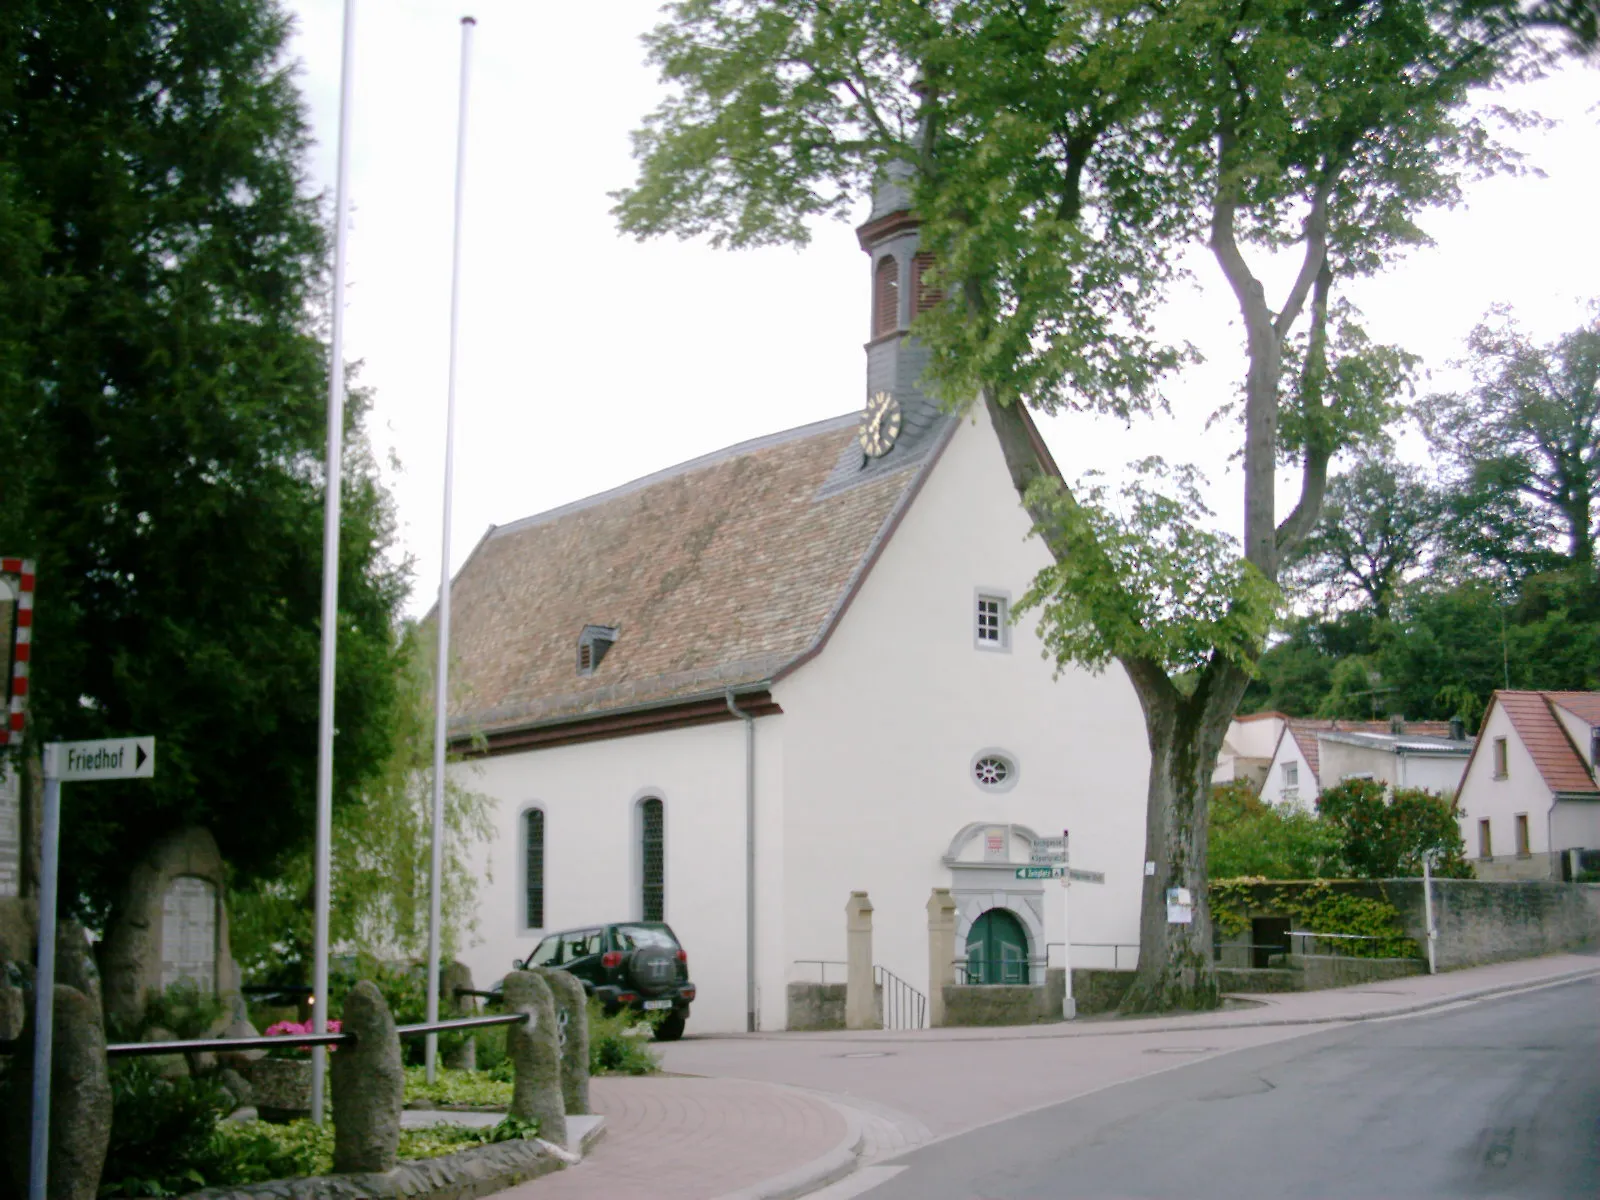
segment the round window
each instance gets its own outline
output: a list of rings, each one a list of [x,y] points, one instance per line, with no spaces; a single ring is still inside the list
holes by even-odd
[[[979,758],[974,765],[974,777],[982,787],[997,787],[1005,783],[1011,774],[1011,768],[1005,760],[997,756],[990,755]]]

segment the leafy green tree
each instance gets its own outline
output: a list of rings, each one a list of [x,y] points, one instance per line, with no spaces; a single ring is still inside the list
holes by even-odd
[[[1340,868],[1338,832],[1314,813],[1290,805],[1276,806],[1261,799],[1254,787],[1244,780],[1214,787],[1209,810],[1208,873],[1212,880],[1247,878],[1294,880],[1334,877]]]
[[[1324,6],[1289,0],[1250,4],[984,0],[926,3],[849,0],[677,0],[646,43],[671,93],[635,137],[640,176],[615,209],[623,229],[642,237],[672,232],[735,247],[806,240],[809,219],[848,215],[891,161],[908,168],[936,283],[953,300],[921,316],[915,329],[931,349],[930,383],[954,406],[983,403],[996,427],[1014,483],[1057,561],[1029,593],[1057,659],[1124,666],[1142,702],[1151,749],[1146,854],[1158,867],[1144,882],[1139,974],[1125,1008],[1208,1007],[1217,1002],[1204,900],[1210,770],[1275,614],[1280,566],[1317,525],[1330,458],[1375,436],[1414,365],[1407,355],[1369,340],[1335,286],[1382,269],[1425,238],[1414,219],[1427,206],[1457,199],[1463,173],[1505,165],[1505,155],[1464,108],[1472,88],[1536,67],[1546,53],[1531,37],[1538,23],[1576,23],[1579,36],[1594,35],[1586,8],[1495,0],[1401,0],[1380,6]],[[1160,410],[1191,351],[1159,336],[1149,323],[1189,247],[1206,245],[1235,296],[1247,344],[1240,374],[1245,525],[1237,542],[1210,531],[1186,469],[1162,466],[1116,496],[1094,479],[1079,488],[1055,479],[1021,410],[1081,407],[1128,415]],[[1293,283],[1274,300],[1245,255],[1250,249],[1294,255]],[[1162,896],[1177,885],[1203,899],[1194,925],[1168,925]],[[1300,467],[1299,495],[1280,522],[1275,473],[1286,460]]]
[[[1435,450],[1453,467],[1458,540],[1466,554],[1518,576],[1555,566],[1593,567],[1596,536],[1600,534],[1600,321],[1591,322],[1546,345],[1537,344],[1518,328],[1508,308],[1501,306],[1473,331],[1467,340],[1473,384],[1467,392],[1429,395],[1419,409],[1424,429]]]
[[[424,955],[428,936],[432,803],[433,702],[431,662],[434,650],[413,626],[402,639],[400,689],[393,740],[387,757],[349,803],[335,810],[330,935],[336,954],[362,952],[387,961],[416,960]],[[230,933],[235,956],[251,981],[298,984],[308,982],[313,942],[313,874],[309,855],[288,854],[268,879],[241,882],[230,894]],[[457,936],[474,929],[479,876],[473,849],[491,837],[493,799],[447,776],[441,905],[442,955],[447,960],[455,954]]]
[[[1471,878],[1453,800],[1420,789],[1398,788],[1391,792],[1384,783],[1368,779],[1352,779],[1323,790],[1317,801],[1320,817],[1337,831],[1340,857],[1348,877],[1375,879],[1420,876],[1424,856],[1433,855],[1433,872],[1446,877]]]
[[[1331,482],[1320,522],[1286,566],[1287,580],[1335,604],[1355,600],[1364,605],[1378,622],[1388,621],[1398,589],[1431,561],[1444,524],[1444,501],[1422,471],[1386,455],[1368,454]]]
[[[326,232],[316,200],[304,191],[307,126],[285,53],[290,20],[274,0],[15,0],[0,11],[0,307],[26,295],[19,333],[0,322],[0,430],[8,439],[0,545],[38,560],[31,742],[146,733],[159,739],[156,778],[68,795],[62,828],[63,902],[95,920],[111,916],[126,873],[152,839],[187,823],[208,825],[242,880],[272,871],[296,847],[308,851],[314,825],[324,435],[328,355],[317,334],[326,302]],[[336,793],[343,802],[387,759],[394,723],[397,617],[405,574],[390,556],[394,516],[360,429],[365,404],[357,393],[350,405],[340,572]]]

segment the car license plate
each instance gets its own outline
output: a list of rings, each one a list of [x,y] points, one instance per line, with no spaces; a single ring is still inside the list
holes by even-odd
[[[673,1001],[666,999],[660,999],[658,1000],[650,1000],[644,1001],[642,1006],[645,1011],[660,1010],[671,1009]]]

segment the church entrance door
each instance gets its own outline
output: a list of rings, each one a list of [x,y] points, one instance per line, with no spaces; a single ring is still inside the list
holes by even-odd
[[[1023,985],[1028,983],[1028,956],[1026,931],[1015,915],[1003,908],[993,908],[981,914],[971,927],[966,944],[968,984],[1002,984]]]

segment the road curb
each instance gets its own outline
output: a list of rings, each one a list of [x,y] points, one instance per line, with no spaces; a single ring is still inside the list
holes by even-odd
[[[792,1200],[818,1190],[851,1174],[857,1169],[865,1136],[863,1123],[859,1113],[845,1106],[835,1103],[824,1094],[770,1082],[767,1086],[800,1093],[828,1104],[846,1122],[845,1136],[829,1151],[807,1163],[754,1185],[719,1195],[715,1200]]]

